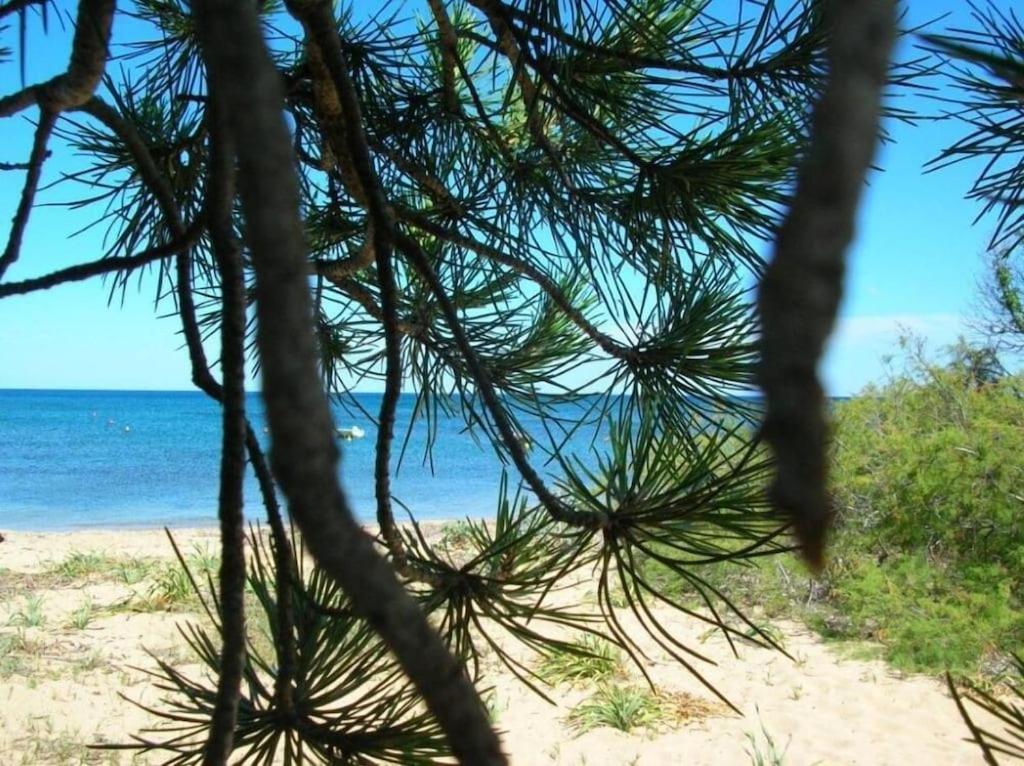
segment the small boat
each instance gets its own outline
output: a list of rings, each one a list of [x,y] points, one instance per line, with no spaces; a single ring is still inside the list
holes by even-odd
[[[346,428],[336,428],[336,432],[339,438],[349,441],[356,439],[362,439],[365,435],[365,431],[358,426],[353,426]]]

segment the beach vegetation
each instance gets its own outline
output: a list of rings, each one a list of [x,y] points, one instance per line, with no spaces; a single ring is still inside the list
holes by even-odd
[[[13,610],[8,620],[8,625],[21,628],[35,628],[43,626],[47,620],[44,608],[44,598],[37,594],[31,594],[22,599],[20,608]]]
[[[472,526],[467,520],[453,520],[442,523],[440,544],[446,548],[451,549],[467,548],[472,542]]]
[[[96,609],[94,604],[91,599],[88,599],[73,611],[69,619],[69,626],[77,630],[85,630],[96,615]]]
[[[59,728],[50,717],[34,720],[29,729],[23,734],[22,741],[23,746],[18,755],[19,759],[16,763],[20,766],[36,766],[40,764],[65,764],[77,766],[114,766],[122,762],[117,753],[95,749],[83,743],[81,733],[71,729]]]
[[[109,576],[115,564],[115,558],[96,552],[88,551],[86,552],[73,552],[52,567],[49,572],[66,581],[77,581],[97,576]]]
[[[573,708],[568,717],[568,723],[581,734],[599,727],[607,727],[626,732],[642,729],[654,729],[667,723],[671,716],[671,708],[650,688],[631,685],[606,684],[602,686],[591,696]]]
[[[620,649],[613,644],[591,635],[585,635],[578,643],[553,650],[541,660],[537,668],[537,674],[546,683],[553,686],[561,684],[584,685],[609,681],[625,675],[626,669]]]
[[[24,628],[20,628],[15,631],[8,631],[0,632],[0,677],[17,674],[22,675],[27,675],[32,672],[36,666],[36,661],[46,648],[46,642],[41,638],[27,632]]]
[[[745,736],[748,744],[746,750],[750,760],[751,766],[785,766],[789,742],[781,747],[775,737],[768,730],[763,721],[759,721],[759,733],[747,732]]]
[[[637,730],[655,731],[670,726],[698,721],[729,713],[729,708],[720,702],[684,692],[670,692],[628,683],[602,683],[593,694],[575,706],[568,715],[567,721],[571,727],[581,734],[596,728],[607,727],[628,733]]]
[[[804,622],[851,656],[885,659],[893,668],[908,673],[943,674],[948,671],[980,681],[998,678],[1006,664],[1007,652],[1024,640],[1024,595],[1020,554],[1024,544],[1019,487],[1024,469],[1017,457],[1024,448],[1024,378],[1009,374],[981,381],[962,343],[937,358],[927,354],[916,339],[904,338],[892,359],[889,379],[835,406],[832,483],[837,515],[827,566],[819,577],[811,577],[796,556],[785,555],[739,567],[714,565],[702,572],[711,590],[744,605],[758,627],[778,639],[765,620],[785,618]],[[687,584],[654,560],[642,562],[659,591],[697,607],[700,601],[687,594]],[[753,626],[738,625],[741,633],[754,632]]]
[[[122,583],[129,586],[136,585],[152,577],[158,566],[156,560],[139,557],[124,557],[116,560],[110,570],[115,578]]]

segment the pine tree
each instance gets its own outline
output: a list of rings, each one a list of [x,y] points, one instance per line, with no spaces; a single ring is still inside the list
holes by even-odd
[[[757,434],[758,408],[753,400],[758,337],[752,291],[806,155],[810,190],[830,147],[811,152],[812,108],[826,83],[831,26],[819,2],[626,0],[511,3],[499,0],[335,8],[321,0],[249,5],[220,0],[140,0],[115,12],[131,31],[123,45],[111,34],[114,0],[82,0],[67,74],[0,99],[0,117],[39,110],[23,195],[0,266],[0,276],[18,257],[50,141],[65,141],[86,161],[61,182],[81,192],[69,210],[109,232],[102,258],[42,277],[0,284],[0,298],[105,274],[116,293],[141,280],[180,321],[196,386],[224,406],[220,515],[224,551],[218,589],[205,602],[217,633],[191,629],[189,642],[218,680],[214,687],[162,663],[155,675],[176,701],[137,746],[166,749],[170,763],[221,763],[237,747],[248,762],[431,762],[451,754],[467,763],[501,763],[500,748],[476,689],[480,653],[491,649],[525,683],[534,685],[531,671],[495,639],[510,636],[541,656],[557,648],[587,654],[587,645],[563,635],[598,636],[637,659],[637,638],[622,627],[621,615],[630,612],[653,640],[720,695],[699,667],[700,655],[660,624],[654,606],[681,610],[725,633],[775,643],[701,574],[706,565],[769,555],[791,547],[765,491],[771,464]],[[390,477],[409,429],[424,429],[432,448],[440,418],[457,418],[511,468],[493,521],[470,524],[471,556],[461,560],[397,518]],[[337,451],[327,392],[342,406],[355,407],[354,386],[384,385],[376,438],[376,535],[362,531],[338,482]],[[870,103],[854,166],[840,168],[839,235],[827,244],[840,259],[877,127]],[[245,561],[241,485],[247,460],[258,477],[270,538],[253,535]],[[269,459],[245,416],[245,370],[260,373],[272,440]],[[273,651],[258,647],[244,626],[245,583],[272,627]],[[557,604],[550,593],[585,576],[596,579],[597,607]],[[702,610],[660,591],[653,569],[684,580]],[[49,5],[30,0],[2,6],[22,29]],[[570,455],[564,444],[579,433],[590,435],[593,455]],[[412,423],[395,422],[401,393],[416,397]],[[202,341],[219,333],[222,343],[215,376]],[[840,86],[818,123],[844,114]],[[814,199],[790,232],[790,247],[814,212]],[[913,61],[889,75],[899,85],[919,67]],[[835,306],[814,319],[822,343]],[[886,45],[870,63],[885,72]]]

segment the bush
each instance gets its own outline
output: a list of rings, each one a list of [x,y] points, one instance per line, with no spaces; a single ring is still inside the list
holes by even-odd
[[[834,485],[841,526],[884,558],[893,549],[926,553],[929,557],[951,563],[1002,567],[1008,573],[1020,572],[1024,563],[1024,463],[1020,459],[1024,451],[1024,379],[1011,375],[980,386],[961,364],[938,368],[917,356],[909,372],[840,405],[836,411]]]
[[[829,603],[844,619],[813,618],[824,633],[842,637],[873,638],[885,644],[887,660],[907,671],[975,673],[989,655],[1024,639],[1024,612],[1021,607],[1024,554],[1024,461],[1024,380],[1019,376],[993,376],[990,367],[972,363],[981,353],[962,344],[954,349],[952,363],[941,367],[926,359],[918,342],[903,340],[910,361],[906,371],[836,407],[833,481],[838,517],[829,570]]]

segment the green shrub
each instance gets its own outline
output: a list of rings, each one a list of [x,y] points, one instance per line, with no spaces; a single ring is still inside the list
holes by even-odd
[[[853,562],[834,580],[830,603],[810,621],[826,635],[841,638],[877,640],[883,644],[885,658],[896,668],[909,672],[939,673],[947,669],[957,673],[975,674],[983,660],[1003,647],[1015,645],[1024,635],[1024,614],[1011,596],[1005,578],[994,582],[975,569],[959,572],[920,553],[895,554],[880,565],[873,558],[863,557]],[[837,613],[846,619],[827,619],[828,613]]]
[[[656,693],[646,687],[607,685],[602,687],[592,696],[575,707],[569,715],[568,722],[575,729],[581,733],[600,727],[608,727],[627,732],[640,728],[654,728],[663,724],[669,719],[671,712]]]
[[[1024,377],[979,378],[971,365],[962,362],[971,350],[960,346],[952,363],[942,368],[926,359],[918,343],[902,341],[910,359],[907,371],[835,408],[833,488],[838,514],[828,573],[828,606],[811,619],[824,633],[843,638],[871,638],[882,642],[887,660],[906,671],[976,673],[988,657],[1000,649],[1017,646],[1024,635],[1024,613],[1021,602],[1024,566],[1024,415]],[[829,608],[843,619],[829,619]]]
[[[590,635],[584,637],[576,647],[555,649],[544,658],[537,670],[538,675],[547,683],[553,686],[561,684],[585,684],[591,682],[609,680],[615,676],[624,674],[621,652],[616,646]]]
[[[958,367],[938,368],[920,360],[911,373],[838,406],[836,412],[833,483],[842,526],[861,535],[882,556],[890,549],[925,552],[936,559],[974,564],[996,564],[1015,574],[1024,566],[1024,469],[1024,379],[1012,375],[980,387]]]

